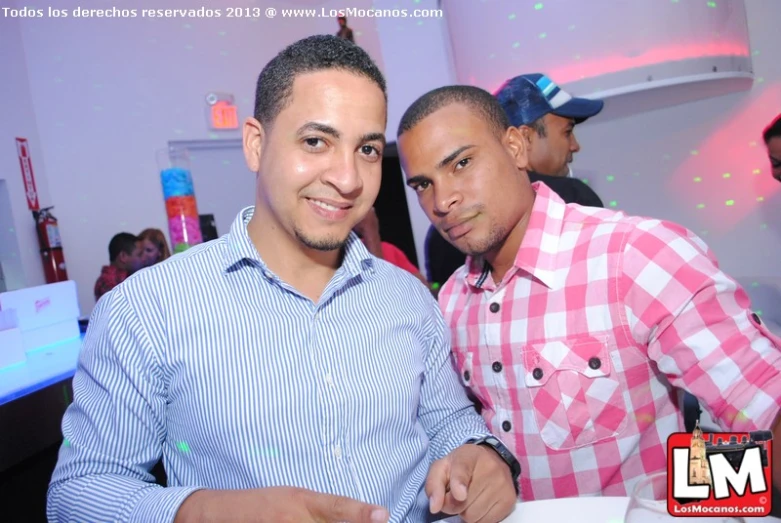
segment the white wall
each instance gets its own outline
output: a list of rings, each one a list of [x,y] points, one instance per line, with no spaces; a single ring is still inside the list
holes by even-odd
[[[33,106],[28,79],[28,68],[18,20],[0,16],[0,67],[2,74],[0,85],[0,162],[0,179],[4,180],[8,199],[0,198],[0,206],[10,206],[10,212],[13,222],[10,226],[3,220],[4,229],[0,235],[0,239],[3,243],[0,256],[8,290],[38,285],[45,283],[33,218],[28,208],[17,152],[15,138],[19,137],[28,139],[35,178],[41,207],[51,204],[47,179],[46,161]],[[9,217],[8,209],[1,209],[0,216]]]
[[[70,276],[78,282],[82,311],[87,314],[93,306],[92,286],[101,266],[106,263],[109,237],[122,230],[137,232],[149,226],[167,230],[154,152],[172,140],[209,139],[203,115],[203,96],[214,89],[236,94],[241,118],[251,113],[255,80],[262,66],[284,45],[310,34],[336,32],[336,22],[329,18],[278,18],[271,20],[136,19],[0,20],[0,69],[11,78],[0,83],[4,117],[0,122],[0,177],[7,179],[14,198],[14,213],[19,234],[28,285],[43,282],[32,223],[24,202],[13,137],[19,135],[29,137],[42,203],[57,205]],[[767,162],[759,135],[764,124],[781,109],[781,61],[777,61],[777,20],[781,19],[781,1],[746,0],[755,72],[760,79],[751,91],[638,115],[621,120],[588,122],[577,130],[584,149],[575,159],[575,173],[588,176],[604,200],[630,212],[673,219],[703,234],[730,273],[757,285],[776,272],[781,253],[778,184],[769,179]],[[359,41],[386,73],[389,86],[388,139],[393,140],[401,114],[416,97],[432,88],[456,81],[449,54],[450,38],[443,20],[352,18],[350,22]],[[436,8],[436,0],[354,0],[349,7]],[[412,194],[408,198],[419,255],[428,224]],[[262,2],[263,6],[343,8],[342,1],[290,0],[283,2]],[[168,1],[166,7],[201,7],[192,0]],[[84,0],[82,8],[110,8],[100,0]],[[753,254],[760,247],[767,249],[764,255]],[[443,2],[452,9],[456,2]]]
[[[6,180],[0,178],[0,293],[4,292],[10,288],[17,289],[27,286],[20,254],[19,245],[16,233],[16,222],[12,208],[11,197]],[[6,273],[8,279],[6,283]]]
[[[342,8],[344,3],[308,1],[217,4],[192,0],[165,1],[165,8],[198,8],[205,4],[221,8],[224,17],[217,19],[49,18],[19,21],[29,75],[29,89],[44,149],[32,147],[37,171],[49,165],[49,184],[60,223],[69,276],[77,282],[82,312],[87,315],[94,305],[93,286],[102,265],[108,263],[107,244],[113,235],[121,231],[136,233],[147,227],[167,228],[155,152],[172,140],[213,139],[206,127],[204,95],[213,90],[234,93],[242,119],[252,114],[255,84],[260,70],[282,47],[311,34],[334,33],[339,29],[335,18],[281,18],[280,9],[289,7]],[[381,66],[382,58],[373,18],[349,20],[359,43]],[[277,18],[229,19],[224,16],[228,5],[247,7],[277,7]],[[78,4],[83,8],[99,9],[136,7],[128,1],[108,4],[100,0],[84,0]],[[349,7],[370,8],[371,0],[352,0]],[[21,50],[19,35],[2,36]],[[20,114],[13,121],[34,123],[28,114]],[[239,133],[218,136],[235,137]]]
[[[600,122],[598,117],[577,128],[577,135],[584,150],[576,156],[573,166],[576,175],[586,176],[605,202],[632,213],[666,218],[683,224],[703,236],[716,253],[726,271],[757,292],[767,278],[778,276],[778,261],[781,257],[781,185],[771,179],[768,159],[761,135],[764,126],[781,111],[781,60],[777,57],[781,42],[776,21],[781,20],[781,2],[774,0],[747,0],[746,5],[756,81],[752,90],[645,113],[618,120]]]

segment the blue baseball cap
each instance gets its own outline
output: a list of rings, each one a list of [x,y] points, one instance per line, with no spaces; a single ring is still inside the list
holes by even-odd
[[[495,96],[505,111],[512,126],[516,127],[529,124],[549,113],[566,118],[573,118],[577,124],[597,114],[603,109],[604,104],[603,100],[595,100],[574,97],[563,90],[547,76],[538,73],[516,76],[503,84],[495,94]]]

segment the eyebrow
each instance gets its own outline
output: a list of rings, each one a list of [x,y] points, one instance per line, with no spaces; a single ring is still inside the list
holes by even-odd
[[[473,145],[466,145],[457,149],[442,160],[437,165],[437,170],[447,167],[451,163],[462,153],[467,150],[476,146]]]
[[[364,142],[378,141],[385,145],[386,145],[386,136],[382,133],[368,133],[363,136],[361,141]]]
[[[439,170],[445,168],[455,160],[462,153],[467,150],[475,147],[476,146],[471,144],[460,147],[447,156],[437,164],[436,169]],[[427,175],[422,174],[411,177],[406,181],[407,185],[411,187],[424,182],[431,182],[431,178]]]
[[[426,175],[417,175],[412,177],[407,180],[406,185],[410,187],[413,187],[420,184],[424,182],[431,182],[431,178]]]
[[[340,139],[342,135],[337,129],[329,125],[316,122],[307,122],[298,129],[297,133],[299,136],[308,131],[316,131],[333,137],[337,139]],[[375,133],[367,133],[361,137],[361,142],[380,141],[383,145],[386,145],[386,139],[384,133],[373,132]]]
[[[308,131],[315,131],[323,133],[331,136],[337,139],[341,137],[341,133],[336,129],[332,126],[316,122],[307,122],[298,129],[297,134],[299,135],[303,134]]]

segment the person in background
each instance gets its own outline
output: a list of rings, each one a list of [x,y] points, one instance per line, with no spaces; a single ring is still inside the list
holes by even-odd
[[[109,256],[110,264],[102,267],[101,272],[94,286],[94,293],[96,302],[105,294],[121,283],[130,275],[144,266],[143,262],[142,243],[139,237],[129,233],[124,232],[114,235],[109,244]]]
[[[781,183],[781,113],[763,130],[763,139],[766,145],[771,166],[772,174],[773,178]]]
[[[701,239],[680,225],[656,219],[629,216],[619,211],[567,204],[545,184],[529,182],[529,142],[520,129],[511,125],[504,110],[488,92],[472,86],[453,86],[433,90],[415,101],[401,118],[397,139],[400,162],[424,212],[441,233],[469,257],[441,289],[438,300],[452,334],[452,350],[463,381],[483,406],[484,419],[522,462],[521,499],[525,501],[576,496],[628,496],[641,478],[667,470],[667,440],[670,434],[685,430],[677,391],[691,392],[722,430],[732,433],[772,429],[774,441],[781,441],[781,342],[752,310],[746,291],[720,269],[714,254]],[[774,483],[781,486],[781,453],[772,453]]]
[[[387,92],[383,75],[364,49],[334,36],[318,34],[287,46],[262,69],[257,82],[254,115],[244,122],[242,140],[246,162],[256,182],[255,204],[238,212],[229,233],[136,273],[101,300],[93,312],[73,381],[73,400],[62,420],[64,441],[48,492],[47,521],[159,521],[186,523],[193,521],[423,523],[434,513],[457,514],[467,522],[496,523],[515,509],[518,463],[475,411],[452,365],[447,328],[435,299],[411,274],[373,257],[352,230],[372,207],[379,192],[387,115]],[[150,469],[163,455],[168,486],[154,485]]]
[[[160,229],[148,228],[141,232],[139,236],[143,246],[143,267],[151,266],[170,257],[171,255],[165,235]]]
[[[354,37],[353,30],[347,26],[347,18],[344,16],[339,16],[337,19],[340,28],[336,35],[339,38],[347,40],[351,42],[355,43]]]
[[[384,260],[412,274],[428,287],[428,282],[423,276],[418,269],[407,257],[403,251],[394,245],[388,242],[382,241],[380,236],[379,223],[375,210],[372,207],[363,220],[356,225],[354,231],[363,242],[369,252],[376,257]]]
[[[516,77],[503,84],[495,95],[507,115],[511,125],[518,128],[527,143],[528,153],[528,177],[532,183],[540,181],[544,183],[566,202],[593,207],[605,207],[597,194],[581,180],[567,176],[571,171],[568,166],[573,160],[573,155],[581,150],[574,133],[574,126],[599,113],[604,107],[604,101],[573,97],[561,89],[546,76],[539,74],[529,74]],[[430,281],[441,285],[465,262],[466,256],[443,237],[432,225],[428,231],[425,244],[427,272]]]
[[[508,117],[510,124],[518,128],[527,144],[528,170],[537,174],[556,177],[568,177],[571,172],[569,165],[573,162],[574,154],[580,151],[580,145],[576,138],[574,130],[575,126],[600,113],[604,106],[604,101],[574,97],[563,90],[547,76],[538,73],[517,76],[504,83],[495,95]],[[589,189],[593,196],[601,207],[601,200]]]

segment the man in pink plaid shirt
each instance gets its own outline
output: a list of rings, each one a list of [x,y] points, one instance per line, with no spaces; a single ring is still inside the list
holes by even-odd
[[[635,483],[649,474],[666,470],[666,440],[671,433],[684,430],[678,388],[692,392],[725,431],[773,430],[776,441],[781,441],[781,340],[771,334],[751,308],[747,294],[719,268],[713,254],[699,238],[681,226],[660,220],[634,217],[612,210],[566,204],[542,183],[530,184],[527,175],[527,142],[491,94],[472,86],[438,88],[420,98],[406,112],[399,127],[399,152],[409,182],[431,222],[451,243],[468,255],[467,262],[444,284],[438,299],[452,334],[452,348],[459,375],[480,403],[488,425],[516,455],[522,465],[520,498],[526,500],[595,495],[629,495]],[[781,451],[774,456],[774,485],[781,485]]]

